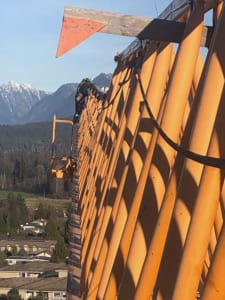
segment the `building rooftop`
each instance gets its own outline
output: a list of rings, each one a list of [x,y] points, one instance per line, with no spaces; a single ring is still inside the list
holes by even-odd
[[[13,265],[8,265],[0,267],[0,272],[4,272],[23,271],[28,271],[45,272],[51,270],[64,270],[68,269],[68,267],[64,262],[60,263],[44,262],[45,263],[39,262],[28,262],[26,263],[20,263]]]
[[[52,240],[34,239],[5,239],[0,240],[0,248],[1,246],[14,245],[16,244],[21,245],[40,245],[44,247],[48,247],[56,244],[56,240]]]
[[[26,278],[14,278],[0,279],[0,287],[3,288],[14,288],[26,290],[36,290],[44,292],[47,291],[66,291],[67,282],[67,278],[60,278],[54,277],[52,278],[40,278],[36,279]]]

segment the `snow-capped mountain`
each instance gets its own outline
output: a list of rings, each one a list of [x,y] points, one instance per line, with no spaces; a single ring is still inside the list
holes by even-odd
[[[28,84],[21,84],[11,81],[0,86],[0,124],[11,125],[18,124],[22,124],[34,122],[51,121],[54,114],[58,117],[65,118],[73,115],[75,107],[74,102],[74,96],[78,83],[71,83],[65,84],[60,87],[53,93],[41,90],[37,90]],[[108,87],[111,82],[112,74],[106,74],[102,73],[94,78],[92,82],[101,87]]]
[[[63,85],[52,94],[45,97],[40,101],[34,105],[31,109],[25,116],[26,123],[39,122],[48,121],[52,120],[54,113],[60,118],[65,118],[71,116],[73,116],[75,108],[74,99],[75,92],[78,84],[69,83]]]
[[[93,83],[100,87],[109,87],[111,83],[112,78],[112,74],[111,73],[107,74],[103,73],[101,73],[93,79]]]
[[[21,120],[26,113],[30,111],[30,109],[44,97],[50,94],[44,91],[38,90],[32,87],[28,84],[20,84],[10,80],[7,84],[3,84],[0,88],[0,123],[11,124],[15,124],[21,121]]]

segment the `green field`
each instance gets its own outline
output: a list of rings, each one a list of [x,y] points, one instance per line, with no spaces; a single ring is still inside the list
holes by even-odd
[[[15,194],[15,195],[19,194],[23,197],[27,207],[33,209],[37,208],[39,205],[41,203],[46,206],[54,206],[56,209],[57,207],[60,208],[65,209],[69,207],[71,203],[71,199],[57,199],[40,196],[34,194],[19,192],[13,192],[15,191],[11,192]],[[8,199],[7,198],[7,197],[10,192],[11,191],[0,191],[0,200]]]

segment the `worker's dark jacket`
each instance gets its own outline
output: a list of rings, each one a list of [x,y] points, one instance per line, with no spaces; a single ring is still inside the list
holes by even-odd
[[[76,114],[80,115],[86,103],[88,97],[91,91],[92,91],[97,88],[95,86],[93,83],[85,81],[84,82],[82,81],[78,86],[77,91],[75,97],[75,104]]]

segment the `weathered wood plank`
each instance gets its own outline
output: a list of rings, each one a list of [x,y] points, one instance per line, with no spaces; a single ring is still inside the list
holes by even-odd
[[[192,1],[188,0],[174,0],[169,5],[159,16],[159,18],[154,18],[129,15],[96,10],[77,7],[65,7],[64,12],[64,18],[62,30],[56,57],[58,57],[71,49],[87,38],[95,32],[107,33],[125,36],[136,37],[141,40],[145,40],[146,39],[156,41],[173,42],[178,43],[181,41],[184,30],[187,13],[192,7]],[[201,46],[206,47],[209,45],[213,29],[205,26],[203,34]],[[205,3],[205,10],[207,10],[213,6],[215,6],[215,1],[207,0]],[[67,43],[66,35],[69,35],[71,43]],[[135,41],[135,49],[139,42]],[[131,44],[131,49],[133,49],[133,44]],[[222,0],[218,0],[219,4]],[[130,52],[126,50],[125,53]]]
[[[152,18],[146,17],[137,16],[122,14],[113,13],[109,12],[90,9],[86,9],[77,7],[65,7],[64,12],[64,16],[65,18],[69,17],[73,17],[77,19],[81,19],[92,20],[105,24],[104,28],[100,30],[103,33],[107,33],[125,36],[129,36],[133,37],[137,36],[139,32],[143,30],[144,27],[152,21]]]
[[[179,43],[182,37],[185,25],[185,22],[178,22],[171,20],[156,18],[155,19],[144,17],[139,17],[131,15],[118,14],[105,11],[100,11],[91,9],[87,9],[75,7],[66,7],[64,13],[64,18],[84,19],[99,22],[105,25],[103,27],[99,32],[126,36],[137,37],[142,40],[146,39],[158,41],[172,42]],[[190,1],[180,1],[182,2],[177,11],[174,7],[174,11],[176,10],[177,14],[172,16],[174,17],[178,16],[181,9],[187,8],[187,4],[188,2],[190,7]],[[206,39],[208,31],[208,27],[205,27],[204,32],[204,36],[202,42],[202,46],[206,46]],[[169,16],[165,10],[165,13],[159,16],[163,16],[166,18]]]

